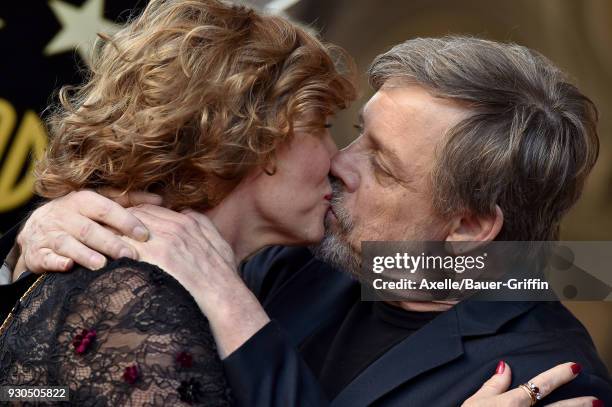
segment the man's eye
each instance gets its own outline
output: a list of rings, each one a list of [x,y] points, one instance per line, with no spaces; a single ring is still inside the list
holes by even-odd
[[[393,175],[382,166],[380,164],[376,159],[375,155],[371,153],[370,158],[370,160],[371,164],[375,171],[377,176],[381,176],[381,175],[386,177],[393,178]]]

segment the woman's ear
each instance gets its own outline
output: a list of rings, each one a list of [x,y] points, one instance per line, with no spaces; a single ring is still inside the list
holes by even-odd
[[[274,175],[276,173],[277,169],[276,164],[276,160],[274,159],[270,159],[269,161],[264,164],[262,168],[264,173],[270,176]]]
[[[275,174],[276,172],[276,166],[272,163],[268,163],[263,166],[263,172],[268,175],[271,176]]]
[[[462,252],[464,252],[475,249],[483,243],[491,241],[495,239],[499,233],[503,225],[503,212],[499,206],[495,204],[495,209],[492,215],[483,215],[465,214],[457,216],[451,223],[451,227],[446,238],[446,242],[462,242],[456,247]]]

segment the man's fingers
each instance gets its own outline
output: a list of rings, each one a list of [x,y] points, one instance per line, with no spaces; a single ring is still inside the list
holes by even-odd
[[[82,198],[86,200],[79,207],[79,212],[84,216],[90,219],[98,221],[110,226],[123,234],[131,237],[136,240],[145,241],[148,239],[148,231],[139,219],[130,213],[118,203],[110,199],[91,191],[80,191]]]
[[[545,406],[549,407],[604,407],[603,402],[593,397],[581,397],[572,399],[559,401]]]
[[[41,248],[39,254],[41,263],[40,264],[41,268],[37,267],[37,270],[29,270],[35,272],[41,272],[48,271],[61,272],[69,270],[74,264],[72,260],[66,257],[55,254],[53,251],[47,248]],[[26,264],[27,267],[27,261]]]
[[[172,232],[177,230],[176,222],[168,221],[167,219],[159,217],[150,213],[152,212],[141,209],[141,207],[132,207],[128,209],[131,214],[139,219],[150,231],[152,237],[156,234],[158,235],[163,232]],[[138,247],[134,245],[137,251]]]
[[[72,260],[67,257],[61,256],[56,254],[50,249],[45,248],[41,250],[42,262],[42,266],[45,271],[67,271],[71,269],[74,264]]]
[[[99,269],[105,266],[106,262],[106,258],[102,255],[86,246],[70,235],[63,233],[59,233],[52,236],[52,245],[49,249],[53,250],[55,254],[73,259],[76,263],[93,270]],[[26,265],[28,263],[26,255]]]
[[[151,211],[141,206],[136,207],[132,207],[127,209],[130,213],[141,221],[146,227],[152,231],[159,230],[167,227],[172,222],[164,218],[158,216]]]
[[[151,229],[151,225],[147,224],[143,215],[149,215],[157,219],[157,222],[152,223],[156,228],[160,226],[160,222],[164,222],[168,231],[180,232],[182,234],[200,233],[201,229],[195,220],[181,213],[163,207],[145,204],[130,209],[130,212],[134,214],[142,220]]]
[[[186,217],[182,213],[166,208],[159,206],[147,204],[138,205],[137,209],[155,216],[161,219],[164,219],[173,222],[177,222],[184,221]]]
[[[82,243],[93,250],[113,258],[127,257],[137,259],[137,252],[132,246],[125,242],[114,232],[84,216],[73,216],[65,223],[65,231],[75,237]],[[71,257],[68,252],[67,257]]]
[[[144,204],[159,205],[163,205],[163,199],[160,195],[142,191],[135,191],[125,192],[111,188],[100,188],[97,192],[111,199],[124,207],[134,206]]]
[[[141,205],[143,204],[147,204],[159,206],[163,205],[163,200],[162,196],[155,194],[143,191],[131,191],[127,193],[128,198],[127,201],[133,206]]]
[[[470,399],[476,400],[502,394],[507,390],[511,382],[511,370],[508,364],[502,361],[500,361],[497,366],[495,372],[491,378],[486,381],[483,385]]]
[[[542,373],[530,380],[533,384],[537,386],[543,398],[547,396],[554,390],[564,384],[565,384],[574,379],[581,370],[581,365],[571,362],[558,365]]]

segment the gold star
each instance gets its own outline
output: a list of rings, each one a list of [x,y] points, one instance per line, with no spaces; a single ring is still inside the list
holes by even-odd
[[[87,0],[80,8],[60,0],[50,0],[49,5],[62,26],[61,30],[51,41],[46,47],[44,51],[45,55],[49,56],[76,49],[83,60],[90,65],[93,48],[98,32],[103,32],[112,34],[118,30],[120,26],[103,17],[104,7],[104,0]]]

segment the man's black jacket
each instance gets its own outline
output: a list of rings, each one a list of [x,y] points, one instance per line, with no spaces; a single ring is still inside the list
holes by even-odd
[[[504,360],[512,367],[512,388],[556,364],[571,361],[579,363],[584,367],[578,378],[546,398],[547,403],[560,399],[589,395],[600,398],[608,405],[612,405],[612,387],[609,374],[597,355],[590,337],[582,325],[559,303],[544,302],[540,303],[512,302],[500,303],[462,302],[443,314],[384,354],[359,375],[332,401],[326,399],[317,380],[301,358],[298,350],[300,343],[318,330],[331,324],[339,325],[349,308],[360,295],[358,284],[346,275],[312,258],[308,250],[301,248],[272,247],[259,254],[243,266],[241,271],[247,284],[259,298],[272,320],[241,347],[224,360],[227,375],[239,404],[245,406],[336,406],[355,407],[371,405],[384,406],[457,406],[471,395],[492,375],[499,360]],[[27,278],[10,286],[0,286],[0,301],[4,314],[27,287]],[[0,240],[0,260],[4,258],[14,243],[14,233],[9,233]]]
[[[240,404],[246,406],[318,406],[327,405],[347,407],[375,406],[456,406],[473,394],[494,373],[497,361],[505,360],[512,368],[512,388],[527,381],[543,371],[563,362],[577,362],[583,366],[583,372],[573,381],[546,398],[545,403],[573,397],[592,395],[612,406],[612,385],[609,374],[598,356],[588,333],[578,320],[562,305],[556,302],[461,302],[388,351],[361,373],[333,400],[327,401],[316,378],[299,355],[299,345],[316,331],[330,324],[339,326],[351,305],[360,297],[359,285],[348,276],[314,259],[306,248],[272,247],[259,254],[243,266],[241,271],[246,282],[260,300],[272,321],[224,361],[227,375]]]

